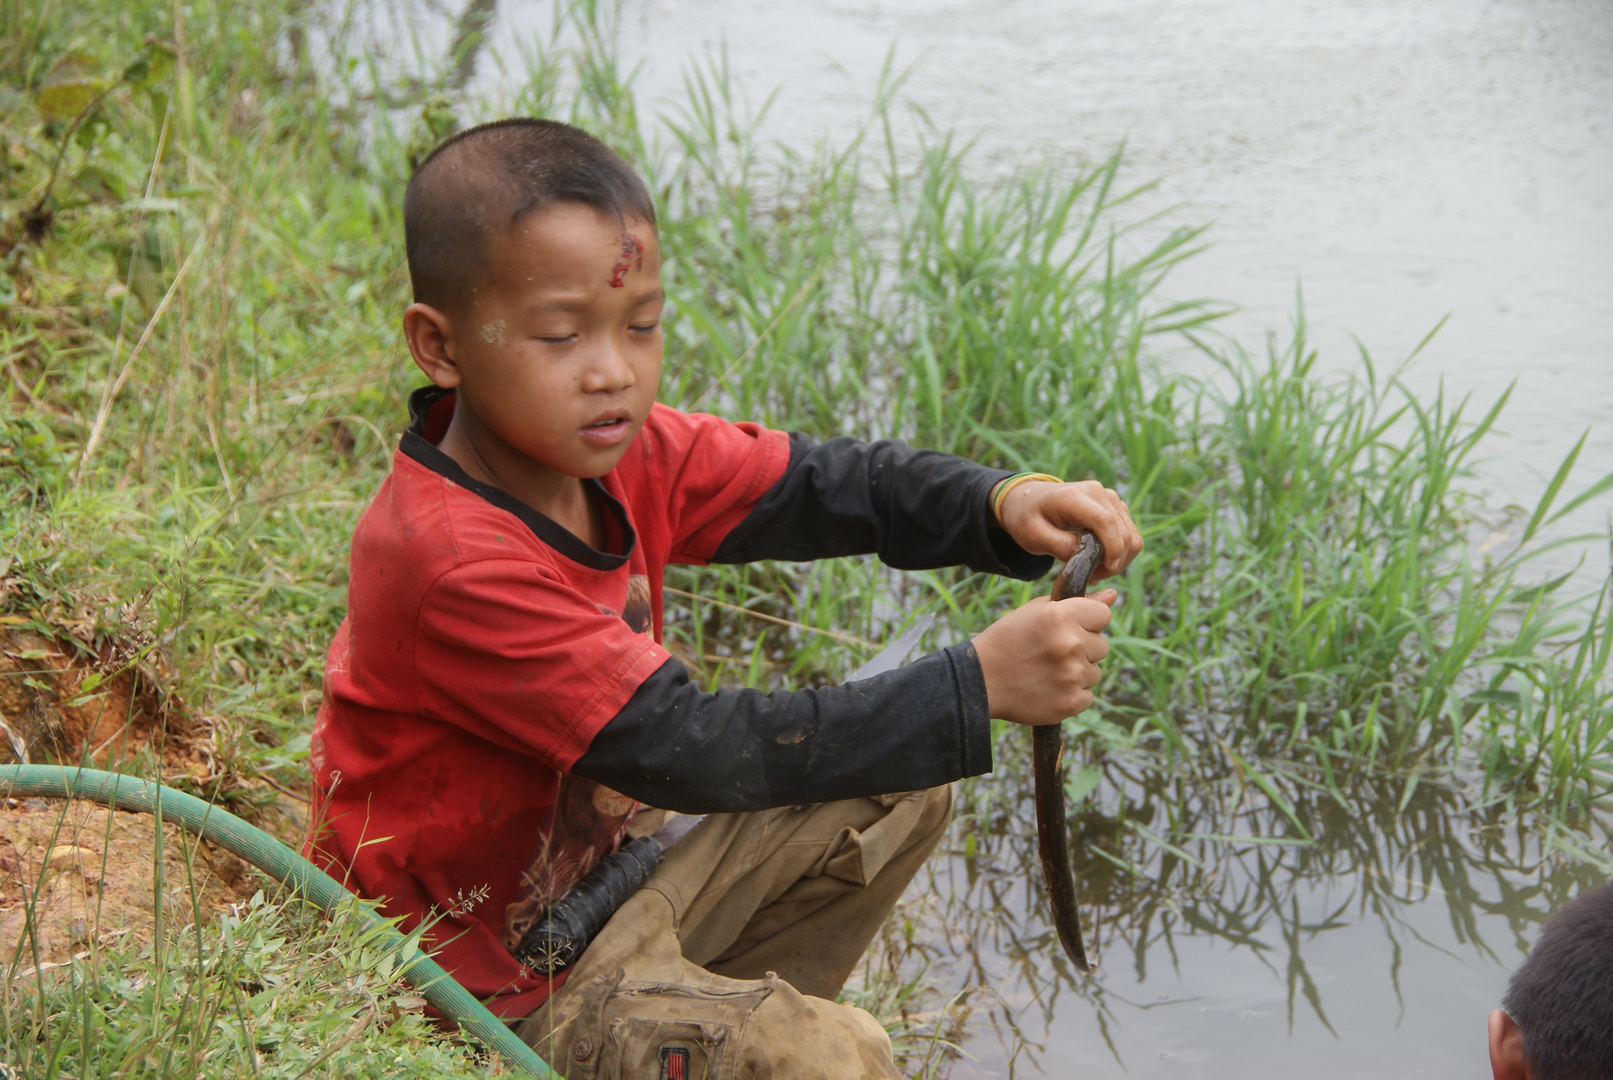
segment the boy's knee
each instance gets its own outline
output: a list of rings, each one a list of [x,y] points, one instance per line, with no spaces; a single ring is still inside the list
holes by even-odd
[[[951,821],[954,798],[954,785],[948,784],[916,792],[904,797],[917,800],[920,804],[912,826],[912,835],[916,842],[925,842],[932,845],[939,840]]]
[[[788,1077],[809,1080],[849,1077],[900,1078],[893,1061],[890,1038],[884,1029],[866,1010],[802,994],[786,982],[778,981],[770,995],[759,1006],[746,1031],[735,1077]]]
[[[954,802],[954,784],[945,784],[925,791],[925,810],[921,820],[931,824],[932,828],[944,829],[951,819]]]
[[[774,975],[758,980],[707,979],[700,983],[627,982],[620,969],[614,976],[599,976],[581,987],[568,987],[554,1017],[539,1009],[516,1032],[569,1080],[595,1080],[607,1076],[666,1076],[670,1060],[677,1059],[678,1075],[719,1080],[759,1080],[772,1076],[797,1080],[839,1080],[849,1077],[901,1080],[894,1066],[890,1039],[880,1024],[864,1010],[805,995]]]

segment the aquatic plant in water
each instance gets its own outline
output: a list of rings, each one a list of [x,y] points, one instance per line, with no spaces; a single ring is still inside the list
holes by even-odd
[[[861,135],[842,147],[767,146],[721,53],[689,73],[682,99],[647,117],[612,46],[610,5],[558,4],[555,25],[527,43],[509,100],[469,99],[460,76],[474,32],[448,57],[422,58],[386,35],[386,5],[86,3],[61,7],[0,0],[0,362],[10,403],[0,414],[0,616],[50,632],[56,612],[109,635],[138,600],[144,645],[171,659],[171,692],[219,717],[214,764],[241,779],[216,788],[246,802],[300,786],[324,650],[345,604],[345,546],[358,513],[388,467],[414,375],[397,340],[396,317],[407,298],[398,211],[411,160],[454,125],[518,110],[569,119],[595,130],[641,167],[660,201],[670,303],[664,401],[826,436],[896,437],[1010,468],[1100,479],[1125,493],[1149,543],[1125,582],[1099,707],[1065,726],[1082,758],[1070,781],[1091,896],[1126,910],[1103,866],[1167,891],[1202,887],[1189,868],[1226,857],[1213,838],[1236,830],[1282,850],[1281,874],[1327,858],[1353,826],[1386,830],[1434,805],[1521,814],[1557,858],[1595,860],[1613,767],[1613,603],[1531,575],[1543,528],[1569,508],[1613,491],[1613,477],[1584,478],[1572,457],[1494,555],[1472,551],[1474,469],[1503,405],[1420,398],[1366,354],[1347,372],[1325,374],[1298,312],[1287,338],[1255,356],[1217,333],[1218,304],[1161,302],[1158,284],[1204,241],[1194,227],[1143,244],[1120,154],[1074,171],[1032,168],[1005,185],[973,182],[967,149],[899,106],[900,80],[889,72]],[[1043,588],[951,571],[901,575],[858,558],[818,564],[682,569],[669,580],[668,643],[703,684],[801,685],[835,681],[917,614],[939,613],[933,644],[967,635]],[[81,1048],[124,1010],[160,1018],[140,978],[208,979],[206,939],[192,967],[103,969],[80,996],[6,996],[7,1043]],[[998,776],[971,786],[959,844],[1002,836],[1023,801],[1021,743],[1000,740]],[[210,1023],[245,1006],[216,987],[181,1024]],[[251,916],[266,934],[305,935],[294,914]],[[196,1027],[197,1048],[226,1039],[237,1064],[248,1043]],[[105,975],[129,1003],[97,1013]],[[1138,920],[1108,933],[1152,933]]]

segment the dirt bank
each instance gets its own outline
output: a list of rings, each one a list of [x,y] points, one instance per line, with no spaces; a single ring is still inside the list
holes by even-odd
[[[0,625],[0,762],[82,761],[86,755],[101,768],[114,764],[154,745],[162,745],[166,759],[190,734],[181,708],[173,707],[148,674],[109,645],[104,656],[28,628]]]
[[[0,969],[24,974],[38,965],[59,965],[111,943],[150,942],[159,906],[164,922],[181,926],[209,918],[220,907],[249,898],[263,880],[239,859],[168,824],[162,828],[162,878],[155,878],[156,823],[152,815],[108,811],[94,802],[4,798],[0,810]]]

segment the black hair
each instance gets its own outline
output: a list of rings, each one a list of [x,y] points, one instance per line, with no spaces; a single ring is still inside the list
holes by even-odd
[[[501,232],[511,229],[522,217],[554,201],[571,201],[594,207],[625,226],[631,217],[655,224],[654,204],[643,182],[617,154],[593,135],[558,121],[514,117],[466,129],[443,142],[415,169],[404,195],[405,241],[414,300],[441,308],[456,308],[465,304],[484,278],[489,242]]]
[[[1606,1080],[1613,1065],[1613,883],[1586,891],[1554,913],[1546,922],[1539,940],[1511,979],[1502,1007],[1522,1031],[1524,1059],[1534,1080]]]

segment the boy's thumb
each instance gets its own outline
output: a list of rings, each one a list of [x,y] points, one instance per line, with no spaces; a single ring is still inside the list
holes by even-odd
[[[1044,517],[1036,517],[1029,525],[1027,539],[1031,542],[1025,547],[1034,554],[1049,554],[1061,561],[1069,559],[1075,552],[1077,544],[1076,536],[1067,530],[1058,527]]]

